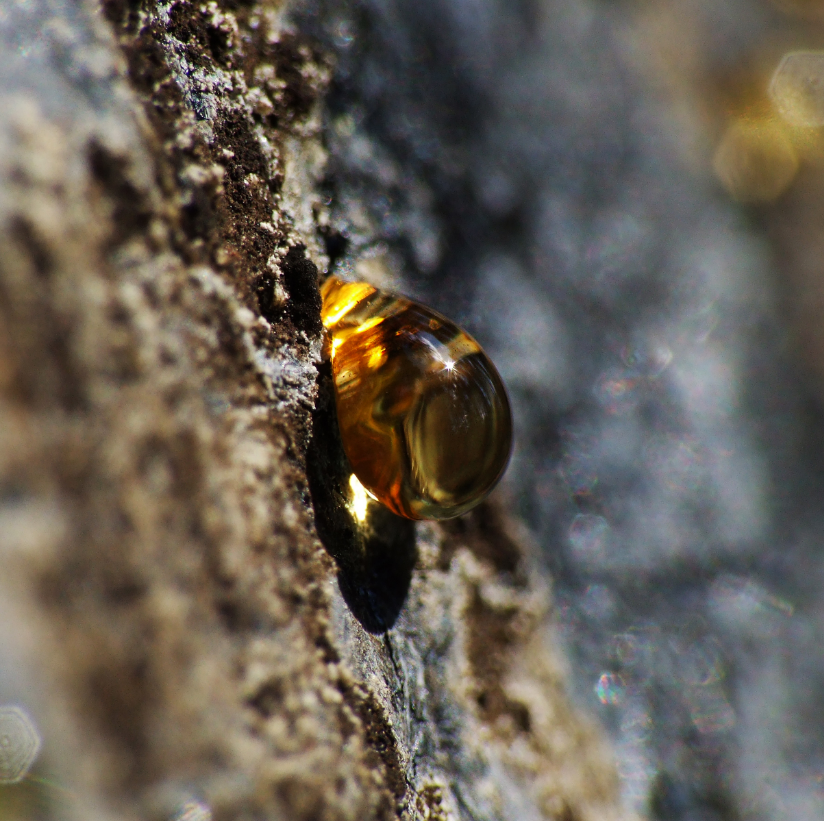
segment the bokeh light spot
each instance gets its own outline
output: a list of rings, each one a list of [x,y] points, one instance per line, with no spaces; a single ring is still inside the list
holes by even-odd
[[[639,378],[620,370],[613,370],[605,373],[596,381],[595,392],[599,402],[609,414],[616,414],[624,412],[634,407],[636,400],[636,395],[639,382]]]
[[[29,715],[22,708],[15,706],[1,706],[0,711],[0,783],[10,784],[18,782],[24,778],[37,758],[41,745],[41,738]]]
[[[212,821],[212,813],[210,808],[205,802],[192,799],[184,802],[180,807],[173,817],[172,821]]]
[[[730,195],[739,202],[748,203],[768,202],[774,200],[788,188],[798,171],[799,161],[795,148],[783,125],[767,118],[743,119],[734,120],[728,127],[717,148],[713,163],[716,174]]]
[[[824,127],[824,52],[799,52],[785,54],[774,73],[769,86],[769,95],[776,109],[787,122],[794,126],[809,127]]]
[[[592,565],[597,565],[603,562],[606,557],[606,551],[610,529],[609,525],[603,516],[591,514],[579,514],[573,519],[568,532],[568,539],[574,557],[585,564]]]
[[[599,678],[594,688],[597,697],[602,704],[609,705],[617,705],[622,702],[626,691],[626,686],[622,677],[618,673],[605,672]]]
[[[720,732],[730,729],[735,725],[736,719],[735,714],[720,686],[714,685],[687,688],[687,700],[689,704],[690,716],[693,724],[700,733],[707,734]]]

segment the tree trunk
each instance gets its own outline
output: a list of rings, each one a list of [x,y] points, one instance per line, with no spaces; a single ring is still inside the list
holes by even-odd
[[[321,240],[326,214],[315,185],[323,171],[320,108],[331,71],[327,58],[286,24],[286,9],[275,2],[76,3],[63,0],[5,4],[0,14],[2,105],[0,124],[0,631],[0,703],[20,706],[43,740],[35,765],[18,783],[0,786],[3,818],[280,819],[606,819],[622,817],[612,761],[596,730],[569,704],[563,662],[553,635],[551,599],[530,542],[495,501],[448,525],[402,523],[373,506],[365,525],[351,519],[326,366],[322,364],[318,280],[327,263]]]

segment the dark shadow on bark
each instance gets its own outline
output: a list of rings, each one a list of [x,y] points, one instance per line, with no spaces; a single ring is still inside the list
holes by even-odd
[[[341,443],[335,405],[331,369],[327,362],[320,366],[318,401],[313,416],[313,433],[307,456],[307,471],[318,535],[339,568],[338,582],[341,593],[354,616],[369,633],[380,634],[391,628],[397,619],[408,594],[412,573],[417,557],[414,523],[396,515],[378,503],[369,504],[365,523],[358,522],[349,509],[351,494],[349,479],[352,472]]]

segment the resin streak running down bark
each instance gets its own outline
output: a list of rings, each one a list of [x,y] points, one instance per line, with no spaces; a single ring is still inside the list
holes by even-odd
[[[475,340],[443,316],[415,302],[383,292],[364,282],[347,283],[330,276],[322,286],[322,320],[328,334],[342,442],[355,474],[368,491],[397,514],[414,519],[444,519],[462,514],[480,502],[498,482],[508,462],[512,439],[511,413],[506,392],[497,370]]]

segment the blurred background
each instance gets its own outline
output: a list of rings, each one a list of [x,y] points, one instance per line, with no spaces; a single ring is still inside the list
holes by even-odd
[[[573,663],[575,700],[601,719],[614,741],[627,806],[652,819],[715,821],[824,818],[824,176],[824,3],[813,0],[478,0],[305,0],[296,19],[299,28],[323,40],[337,61],[325,126],[328,166],[326,245],[334,270],[403,291],[464,324],[486,347],[508,383],[516,414],[516,448],[502,492],[535,534],[554,587],[555,615]]]

